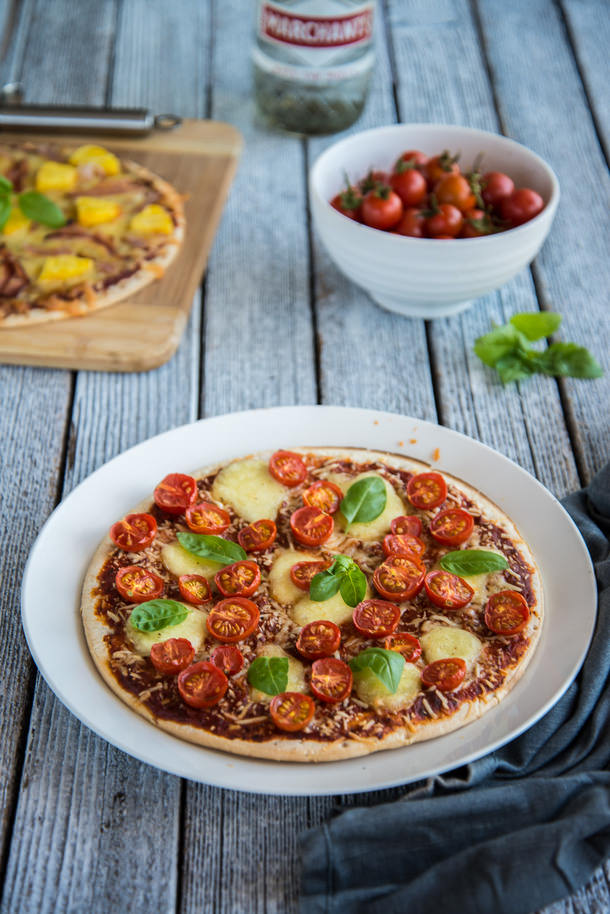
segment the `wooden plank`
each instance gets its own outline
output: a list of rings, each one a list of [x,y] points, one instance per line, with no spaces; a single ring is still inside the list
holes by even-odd
[[[605,149],[606,159],[610,158],[610,100],[607,76],[608,65],[607,50],[610,45],[610,19],[606,0],[561,0],[559,5],[563,13],[568,30],[568,34],[587,93],[587,99],[591,107],[599,137]]]
[[[9,883],[17,887],[6,896],[6,911],[50,911],[94,909],[101,914],[110,914],[120,909],[141,911],[155,898],[155,910],[169,912],[175,909],[180,802],[180,780],[134,761],[84,729],[39,682],[28,742],[28,750],[9,863]],[[77,379],[64,486],[65,492],[114,454],[149,436],[196,418],[199,372],[200,304],[198,300],[179,351],[167,365],[147,375],[80,374]],[[137,97],[145,80],[159,94],[158,105],[166,107],[172,95],[184,99],[182,113],[200,117],[205,111],[206,80],[189,85],[197,60],[203,64],[210,37],[207,4],[192,3],[193,17],[163,2],[124,4],[116,51],[114,104],[156,103],[154,94]],[[171,34],[176,41],[165,48],[166,61],[160,78],[157,50],[165,46],[164,37]],[[53,6],[53,16],[67,16],[69,0],[62,11],[58,1]],[[77,785],[69,790],[72,758]],[[93,54],[96,50],[85,42],[81,54]],[[72,86],[72,101],[78,102],[79,86]],[[163,866],[151,866],[150,860],[163,861]],[[184,93],[186,83],[194,92]]]
[[[199,285],[241,148],[241,137],[232,125],[206,120],[185,119],[182,125],[173,132],[158,131],[142,139],[99,137],[99,142],[127,159],[131,159],[161,175],[187,198],[184,205],[186,225],[184,244],[162,279],[156,280],[120,304],[84,316],[31,327],[0,330],[0,362],[102,370],[139,371],[155,368],[167,361],[174,353],[184,330],[194,295]],[[69,146],[83,138],[66,136],[63,140]],[[36,143],[42,137],[27,134]]]
[[[533,0],[526,6],[487,0],[478,7],[502,124],[509,134],[541,154],[557,172],[563,196],[549,239],[536,259],[534,270],[538,292],[545,308],[562,313],[564,320],[558,337],[589,347],[606,366],[610,349],[610,323],[607,319],[607,290],[610,284],[610,265],[607,255],[606,233],[609,180],[581,82],[557,7],[548,0]],[[565,379],[560,385],[566,399],[572,441],[584,482],[606,462],[610,446],[610,426],[601,405],[610,402],[610,371],[601,380],[589,381]],[[532,85],[536,85],[535,104],[532,100]]]
[[[317,237],[313,232],[313,261],[320,372],[320,397],[324,403],[375,408],[406,414],[433,421],[437,420],[424,321],[408,319],[384,310],[373,302],[367,293],[355,286],[337,270]],[[376,31],[376,64],[369,96],[362,116],[345,135],[396,121],[396,111],[392,90],[393,79],[386,44],[383,11],[379,4],[379,19]],[[312,164],[322,151],[337,140],[335,136],[308,140],[308,164]]]
[[[483,366],[472,351],[474,340],[491,329],[491,322],[504,323],[514,311],[536,311],[538,304],[529,271],[524,271],[502,289],[479,300],[472,309],[457,317],[431,322],[430,334],[442,423],[486,443],[510,457],[534,474],[559,496],[579,485],[556,384],[551,379],[536,379],[518,388],[514,385],[504,388],[490,370]],[[447,1],[424,6],[391,3],[391,16],[397,100],[403,120],[410,117],[413,84],[418,86],[418,104],[427,110],[429,119],[440,122],[456,122],[496,132],[499,127],[475,24],[472,20],[468,3],[462,0]],[[552,454],[547,447],[551,440],[557,444]],[[435,60],[433,68],[421,62]],[[468,66],[457,66],[461,60],[468,60]],[[446,87],[442,93],[437,90],[441,83]]]

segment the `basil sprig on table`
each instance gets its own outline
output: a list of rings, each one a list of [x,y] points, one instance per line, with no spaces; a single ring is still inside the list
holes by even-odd
[[[366,577],[353,559],[344,555],[336,555],[330,567],[314,576],[310,584],[310,598],[317,602],[325,601],[340,592],[342,598],[348,606],[355,607],[364,599],[367,584]]]
[[[66,224],[66,218],[60,208],[49,198],[34,189],[23,192],[17,196],[17,204],[25,217],[51,228],[59,228]],[[0,231],[3,230],[10,215],[12,205],[10,195],[13,191],[13,184],[5,176],[0,176]]]
[[[237,561],[246,559],[247,555],[244,549],[238,544],[218,536],[192,533],[178,533],[177,537],[181,545],[188,551],[196,555],[224,565],[232,564]]]
[[[347,526],[353,523],[369,522],[377,518],[384,511],[387,501],[387,492],[384,481],[378,476],[363,477],[350,486],[341,502],[340,509],[347,522]]]
[[[397,691],[405,663],[405,659],[402,654],[397,651],[387,650],[380,648],[373,647],[366,649],[354,657],[348,664],[354,673],[371,670],[392,695]]]
[[[443,570],[461,576],[466,576],[496,571],[502,571],[509,567],[507,559],[499,553],[485,550],[472,550],[466,549],[449,552],[441,558],[440,565]]]
[[[475,354],[487,365],[496,370],[504,384],[524,379],[536,373],[552,376],[563,376],[591,379],[601,377],[604,372],[594,357],[586,348],[570,342],[553,342],[545,350],[537,350],[529,344],[551,335],[560,327],[562,316],[553,312],[514,314],[506,325],[495,325],[489,333],[476,339],[474,347]]]
[[[289,662],[287,657],[261,657],[256,658],[248,668],[247,677],[249,684],[255,688],[270,695],[276,695],[286,690],[288,679]]]
[[[144,632],[155,632],[167,627],[180,624],[188,616],[188,610],[183,604],[173,600],[161,598],[142,603],[135,607],[128,618],[133,627]]]

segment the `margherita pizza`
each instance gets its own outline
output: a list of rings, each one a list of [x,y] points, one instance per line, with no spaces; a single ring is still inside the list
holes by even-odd
[[[175,256],[184,236],[184,220],[181,196],[167,182],[136,163],[121,159],[103,147],[90,145],[68,148],[21,143],[0,145],[0,328],[22,326],[89,313],[117,302],[160,277]]]
[[[238,754],[290,761],[336,760],[401,746],[447,733],[476,719],[497,705],[519,678],[532,657],[542,626],[542,589],[534,559],[511,520],[480,492],[454,478],[409,459],[372,451],[311,448],[251,456],[192,474],[172,473],[160,481],[152,497],[115,522],[90,563],[83,590],[82,613],[87,642],[98,669],[112,690],[136,711],[163,729],[192,742]]]

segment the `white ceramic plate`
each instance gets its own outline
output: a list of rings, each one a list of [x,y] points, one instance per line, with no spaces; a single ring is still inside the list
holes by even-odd
[[[43,527],[27,562],[22,591],[22,619],[30,650],[44,678],[62,702],[87,726],[125,752],[165,771],[216,786],[277,795],[325,795],[385,788],[433,775],[472,761],[514,738],[541,717],[561,696],[580,668],[591,639],[596,615],[596,588],[589,555],[576,527],[554,497],[526,471],[491,449],[454,431],[412,418],[370,410],[310,406],[257,410],[208,419],[159,435],[123,453],[96,471],[65,499]],[[545,622],[537,651],[525,674],[501,704],[476,722],[440,738],[362,758],[315,765],[248,759],[198,747],[162,732],[129,709],[107,688],[90,659],[81,626],[79,608],[82,580],[92,554],[111,524],[152,491],[156,483],[168,472],[192,470],[259,450],[301,446],[354,446],[391,451],[429,462],[438,447],[440,456],[435,465],[477,487],[508,513],[531,547],[542,576],[545,601]]]

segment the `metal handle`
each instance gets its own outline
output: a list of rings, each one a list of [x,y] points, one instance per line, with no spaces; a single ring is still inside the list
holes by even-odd
[[[55,132],[73,132],[94,133],[99,132],[126,135],[146,135],[155,129],[166,130],[174,129],[183,122],[178,115],[168,114],[153,115],[148,109],[140,108],[130,109],[126,108],[106,109],[85,107],[21,105],[22,94],[20,84],[7,84],[0,92],[0,130],[42,129]]]

